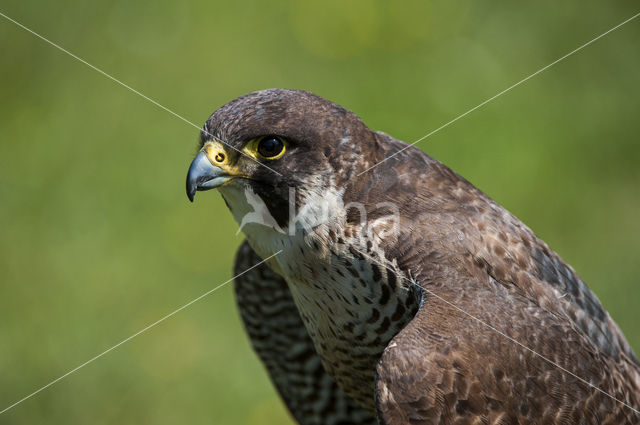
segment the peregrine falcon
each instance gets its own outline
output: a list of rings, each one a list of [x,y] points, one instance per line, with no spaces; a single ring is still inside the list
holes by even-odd
[[[302,425],[361,424],[640,424],[640,363],[614,321],[577,273],[517,218],[455,172],[423,152],[384,133],[370,130],[353,112],[308,92],[278,88],[243,95],[213,112],[202,129],[200,149],[187,174],[187,194],[192,201],[196,191],[217,188],[247,238],[237,253],[235,288],[238,307],[252,345],[293,417]]]

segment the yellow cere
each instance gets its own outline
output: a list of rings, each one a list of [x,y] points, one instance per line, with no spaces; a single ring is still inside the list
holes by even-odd
[[[224,145],[218,141],[209,141],[204,144],[203,149],[212,164],[225,170],[229,175],[236,176],[246,176],[246,174],[240,167],[230,164],[229,159],[229,155]]]

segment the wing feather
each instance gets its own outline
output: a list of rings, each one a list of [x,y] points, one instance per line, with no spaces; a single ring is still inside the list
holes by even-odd
[[[498,282],[484,283],[465,281],[435,289],[423,288],[423,303],[415,318],[396,336],[385,350],[377,367],[376,400],[378,414],[383,424],[394,425],[425,424],[541,424],[635,424],[640,422],[640,415],[594,387],[596,387],[630,406],[640,406],[639,389],[627,376],[634,371],[630,363],[618,362],[599,352],[585,335],[575,328],[571,322],[542,309],[525,297],[515,296]]]

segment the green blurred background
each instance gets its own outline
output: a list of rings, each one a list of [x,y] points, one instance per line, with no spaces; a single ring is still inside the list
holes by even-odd
[[[0,17],[0,393],[0,410],[231,277],[233,252],[243,239],[218,194],[209,191],[190,205],[184,193],[185,172],[196,150],[197,130]],[[283,2],[145,1],[58,2],[2,0],[0,10],[200,126],[215,108],[246,92],[271,87],[299,88],[313,91],[358,113],[369,126],[411,142],[640,11],[637,2],[580,0],[524,2],[406,1],[393,6],[381,0]],[[640,17],[421,143],[420,147],[452,167],[517,215],[577,269],[621,327],[635,349],[639,351],[640,201],[640,117]],[[246,341],[228,285],[0,416],[1,424],[284,424],[290,420]]]

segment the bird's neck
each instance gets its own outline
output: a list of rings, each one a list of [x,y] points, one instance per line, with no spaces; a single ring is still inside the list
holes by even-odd
[[[343,390],[365,407],[373,410],[373,393],[376,365],[383,351],[390,341],[415,315],[418,304],[407,283],[395,265],[389,263],[379,245],[382,241],[370,236],[380,232],[368,232],[347,223],[347,218],[341,203],[342,192],[337,190],[320,193],[304,192],[302,206],[295,213],[295,222],[285,230],[277,225],[264,201],[249,189],[238,186],[221,191],[253,250],[262,258],[273,257],[266,263],[287,281],[301,317],[324,367]],[[383,229],[387,224],[382,217],[361,226],[381,224]]]

